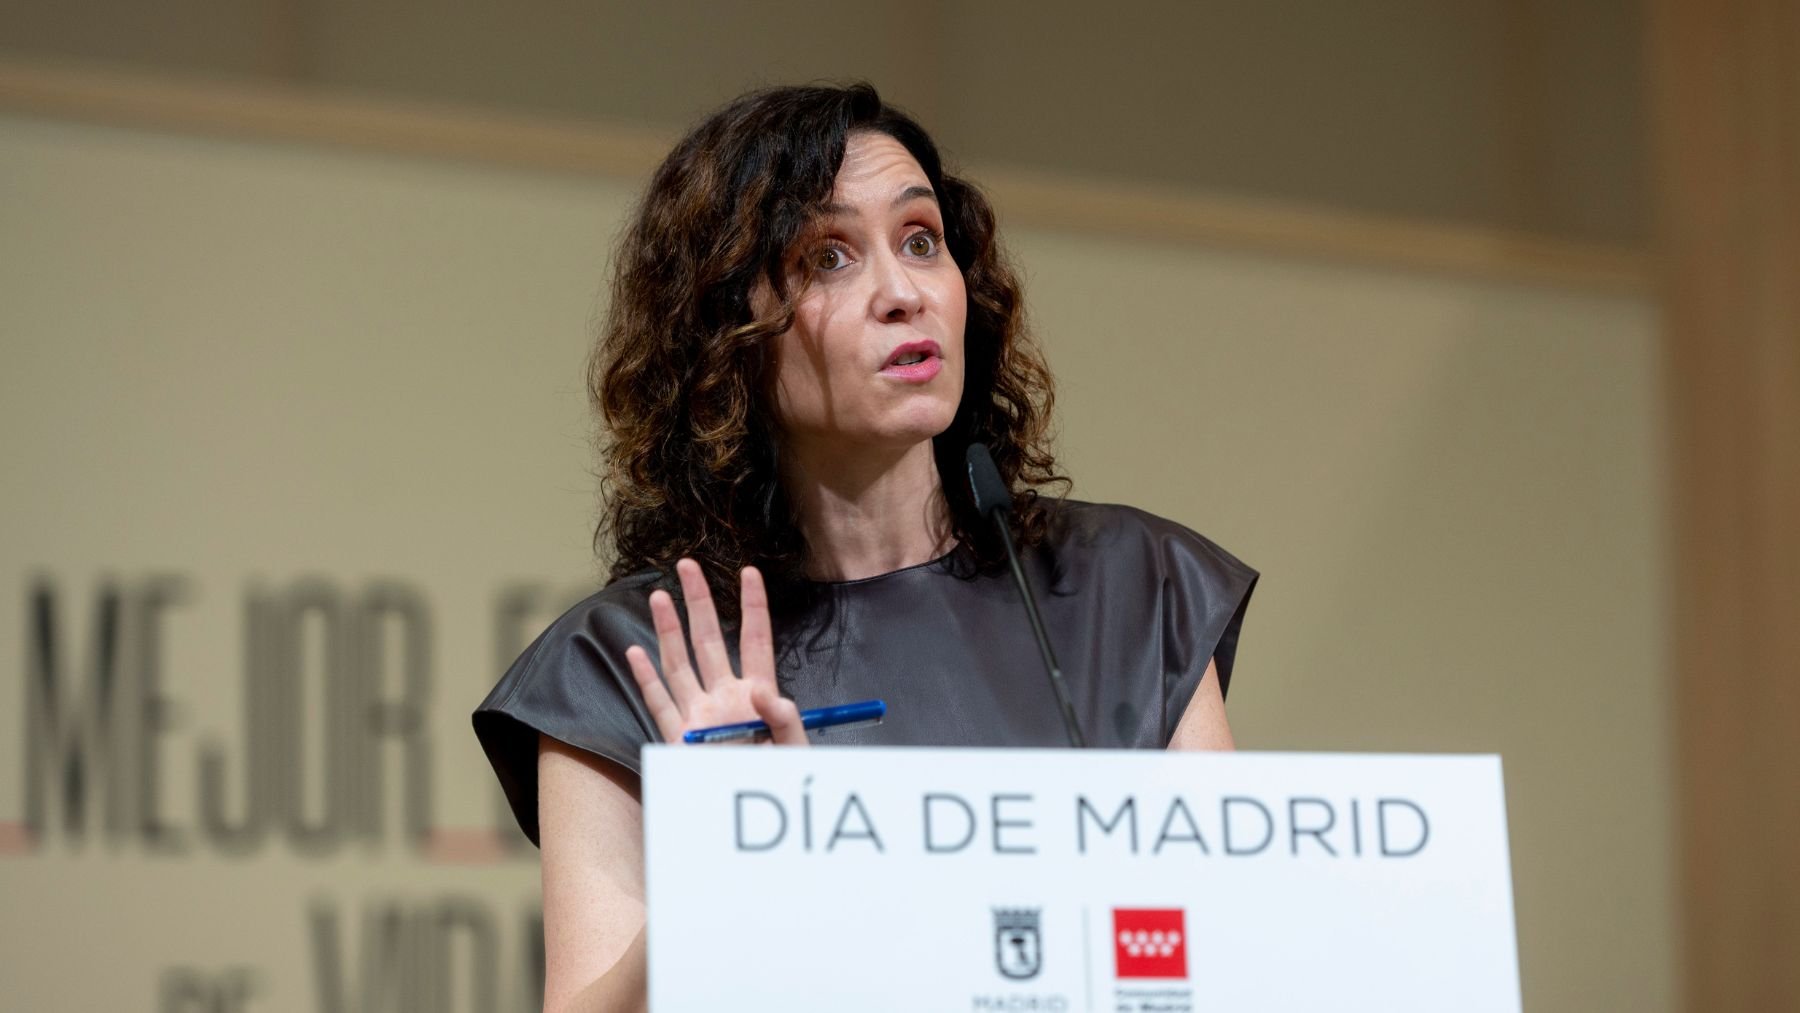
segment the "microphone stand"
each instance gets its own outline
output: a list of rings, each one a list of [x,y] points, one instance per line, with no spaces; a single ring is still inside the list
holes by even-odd
[[[1072,748],[1086,748],[1086,743],[1067,692],[1063,677],[1046,634],[1034,597],[1029,590],[1017,556],[1006,515],[996,510],[993,516],[1001,535],[1015,580],[1021,588],[1029,619],[1045,664],[1054,695],[1061,709],[1066,731]]]
[[[1020,590],[1040,653],[1045,664],[1053,693],[1060,708],[1070,746],[1085,749],[1086,743],[1067,692],[1062,674],[1047,636],[1035,599],[1021,567],[1008,521],[1011,509],[1011,497],[985,444],[975,443],[968,448],[967,455],[971,489],[977,508],[993,519],[1005,549],[1012,574]]]

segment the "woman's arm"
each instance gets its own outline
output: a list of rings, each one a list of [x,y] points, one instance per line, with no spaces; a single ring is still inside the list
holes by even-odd
[[[1198,687],[1186,707],[1168,746],[1172,750],[1235,750],[1235,744],[1227,719],[1215,661],[1210,661]]]
[[[540,734],[538,759],[540,836],[546,970],[544,1005],[546,1013],[605,1013],[645,1010],[644,898],[641,801],[636,776],[614,763]]]

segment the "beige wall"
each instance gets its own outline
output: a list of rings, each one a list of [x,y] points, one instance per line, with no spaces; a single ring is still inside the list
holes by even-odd
[[[346,972],[357,974],[365,912],[391,896],[433,912],[447,898],[471,897],[494,919],[503,982],[521,967],[537,880],[529,859],[483,864],[468,838],[441,834],[416,851],[396,832],[318,860],[277,839],[243,857],[223,858],[194,829],[197,755],[207,741],[240,756],[241,595],[253,582],[280,589],[309,574],[353,594],[382,578],[416,587],[431,607],[432,825],[457,832],[492,823],[492,781],[468,731],[467,713],[496,673],[495,595],[513,581],[540,582],[548,597],[587,578],[591,496],[580,366],[610,239],[632,194],[632,182],[0,117],[0,475],[0,699],[23,714],[27,582],[43,573],[59,588],[67,651],[80,663],[95,580],[184,574],[191,597],[167,614],[162,683],[179,704],[162,747],[162,810],[190,850],[167,857],[137,838],[77,847],[59,835],[0,858],[8,915],[0,934],[10,1000],[25,1008],[149,1008],[168,968],[193,967],[216,984],[253,967],[258,1009],[320,1010],[309,911],[316,900],[342,908]],[[1525,1005],[1535,1010],[1671,1009],[1674,995],[1661,464],[1653,315],[1643,299],[1390,271],[1042,229],[1008,236],[1029,278],[1031,307],[1062,383],[1062,445],[1079,497],[1139,503],[1203,530],[1262,570],[1230,705],[1240,742],[1249,748],[1501,752],[1506,764]],[[26,789],[19,775],[0,779],[0,822],[23,819]],[[22,721],[0,722],[0,757],[22,772]]]

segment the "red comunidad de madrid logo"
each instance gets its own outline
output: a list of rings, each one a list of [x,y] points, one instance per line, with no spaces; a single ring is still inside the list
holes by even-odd
[[[1117,978],[1185,979],[1187,975],[1185,920],[1183,909],[1115,909],[1113,913],[1113,933]]]

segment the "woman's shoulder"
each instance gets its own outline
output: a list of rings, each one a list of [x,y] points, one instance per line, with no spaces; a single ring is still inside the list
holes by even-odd
[[[1087,554],[1128,563],[1149,558],[1165,564],[1189,560],[1202,561],[1214,568],[1254,579],[1256,572],[1218,543],[1181,522],[1131,505],[1065,499],[1052,502],[1049,542],[1059,554]]]
[[[657,586],[660,576],[656,570],[645,570],[614,579],[571,606],[545,629],[539,637],[539,641],[557,641],[580,637],[613,638],[620,634],[633,635],[650,626],[651,618],[648,603],[648,593]]]
[[[1216,663],[1222,697],[1229,687],[1246,607],[1261,575],[1230,551],[1181,522],[1127,505],[1067,501],[1056,511],[1060,530],[1052,540],[1059,582],[1072,589],[1103,588],[1116,595],[1123,589],[1138,588],[1153,594],[1163,617],[1163,657],[1169,671],[1182,673],[1170,688],[1171,714],[1180,715],[1209,662]],[[1172,724],[1164,730],[1164,742],[1173,731]]]
[[[638,768],[638,749],[653,738],[653,725],[633,687],[623,649],[631,644],[655,642],[646,596],[658,575],[649,571],[613,581],[569,608],[539,634],[511,665],[472,713],[473,727],[527,836],[536,842],[536,758],[540,733],[613,761],[632,772]]]
[[[571,606],[547,626],[526,647],[502,675],[479,709],[490,709],[522,694],[529,684],[547,679],[564,680],[589,676],[596,670],[621,666],[624,647],[654,639],[654,628],[648,605],[648,594],[659,578],[655,571],[645,571],[614,579]]]
[[[534,683],[583,681],[624,668],[623,650],[630,645],[654,640],[654,628],[646,597],[657,579],[652,571],[613,580],[570,607],[548,625],[528,645],[501,676],[481,708],[488,709],[525,695]]]
[[[1165,528],[1189,529],[1177,522],[1137,507],[1125,504],[1097,502],[1066,498],[1045,500],[1053,517],[1076,533],[1143,533]]]

